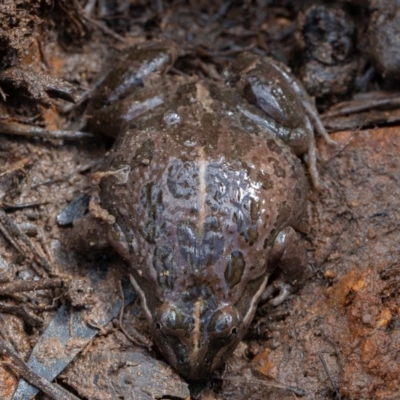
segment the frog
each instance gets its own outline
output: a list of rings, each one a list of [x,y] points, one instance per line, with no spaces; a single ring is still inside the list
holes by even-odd
[[[314,128],[329,140],[313,103],[287,66],[273,59],[248,52],[239,54],[224,73],[225,82],[207,80],[202,77],[172,73],[180,49],[174,42],[159,40],[136,45],[109,69],[102,73],[89,104],[88,118],[91,129],[117,138],[106,155],[103,169],[92,176],[95,190],[90,203],[90,215],[73,223],[76,234],[96,248],[111,247],[128,263],[132,285],[139,296],[153,342],[172,367],[184,378],[190,381],[208,379],[233,352],[245,335],[260,302],[268,300],[277,306],[305,284],[310,270],[305,246],[295,229],[304,215],[309,184],[299,156],[307,154],[311,178],[316,188],[320,185],[315,159]]]

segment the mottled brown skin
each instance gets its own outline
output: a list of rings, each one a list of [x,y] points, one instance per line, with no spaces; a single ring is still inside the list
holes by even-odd
[[[251,91],[246,85],[246,75],[251,67],[232,69],[231,79],[240,89],[218,83],[209,84],[199,79],[182,80],[165,74],[166,69],[173,64],[175,51],[172,44],[150,44],[169,54],[164,63],[148,73],[137,87],[119,97],[120,103],[92,105],[93,124],[105,131],[112,129],[106,122],[118,121],[119,130],[122,123],[121,110],[125,112],[140,98],[162,99],[148,102],[142,114],[128,119],[112,149],[107,156],[99,192],[100,205],[111,218],[101,224],[106,229],[107,241],[130,264],[135,288],[140,295],[144,312],[148,319],[153,340],[173,367],[186,379],[205,379],[232,353],[246,332],[273,271],[280,267],[282,274],[277,286],[281,290],[276,305],[305,282],[308,257],[293,228],[304,210],[306,198],[306,182],[302,165],[289,146],[268,129],[268,119],[289,136],[293,132],[297,144],[299,131],[304,130],[307,144],[311,136],[302,110],[295,110],[298,126],[293,126],[293,118],[288,117],[289,123],[281,122],[260,110],[253,98],[253,106],[239,94]],[[249,54],[253,68],[259,58]],[[133,50],[145,54],[145,48]],[[104,237],[98,237],[99,242],[104,242]]]

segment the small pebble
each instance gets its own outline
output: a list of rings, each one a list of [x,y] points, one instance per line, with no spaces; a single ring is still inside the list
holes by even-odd
[[[336,273],[333,271],[329,269],[325,271],[324,276],[326,279],[331,280],[335,278],[336,278]]]

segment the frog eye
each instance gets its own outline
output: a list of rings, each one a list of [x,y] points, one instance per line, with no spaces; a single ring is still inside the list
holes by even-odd
[[[162,329],[161,328],[163,327],[174,330],[179,329],[185,329],[185,320],[186,322],[185,315],[179,309],[174,307],[171,307],[166,310],[163,313],[159,321],[160,322],[156,322],[156,329]],[[157,326],[158,323],[159,327],[159,328]]]
[[[225,332],[229,329],[230,334],[237,335],[236,318],[236,314],[233,309],[227,308],[215,312],[210,321],[207,328],[208,332],[212,332],[219,333]]]

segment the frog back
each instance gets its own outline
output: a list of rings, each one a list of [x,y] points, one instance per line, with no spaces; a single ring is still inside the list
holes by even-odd
[[[277,234],[286,226],[296,223],[304,208],[306,195],[304,171],[299,160],[286,145],[256,121],[263,116],[255,107],[243,103],[235,91],[214,86],[211,90],[200,82],[180,87],[172,100],[156,108],[139,119],[121,135],[108,155],[105,166],[108,171],[129,170],[126,181],[117,181],[112,175],[101,182],[101,204],[114,216],[128,243],[132,266],[141,286],[153,291],[156,299],[153,308],[166,301],[189,301],[201,297],[215,303],[237,303],[242,296],[244,288],[254,292],[267,269],[268,252]],[[257,118],[248,118],[249,113]]]

